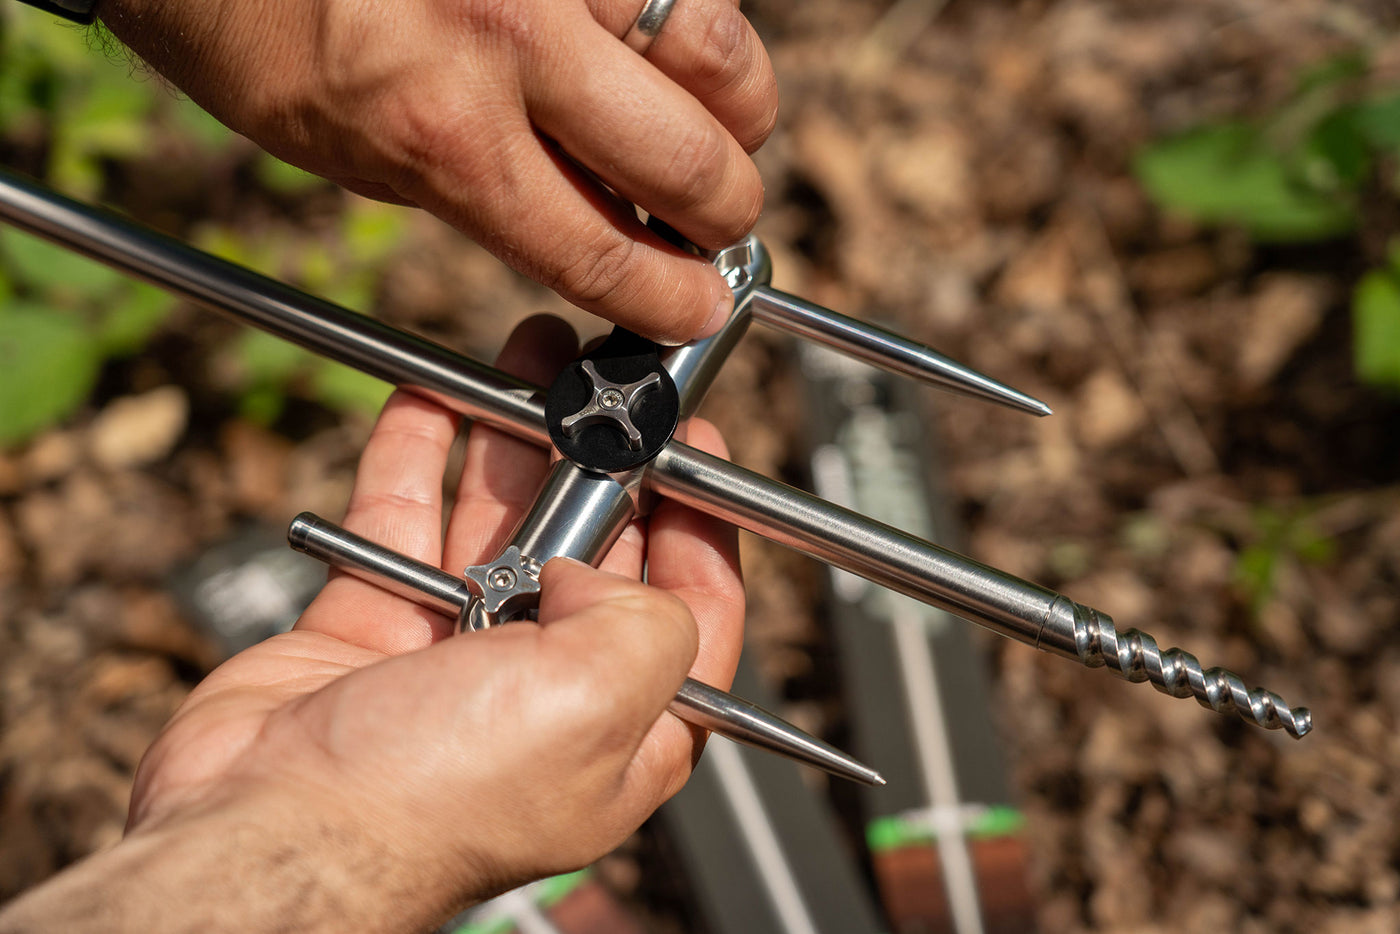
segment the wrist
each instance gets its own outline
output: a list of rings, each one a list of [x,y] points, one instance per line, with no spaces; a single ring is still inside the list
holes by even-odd
[[[205,802],[133,831],[118,844],[77,864],[0,910],[0,934],[60,929],[74,934],[187,930],[251,930],[344,931],[348,921],[374,931],[423,930],[443,920],[453,907],[420,878],[402,872],[404,855],[374,836],[357,816],[284,795],[243,793],[231,799]]]

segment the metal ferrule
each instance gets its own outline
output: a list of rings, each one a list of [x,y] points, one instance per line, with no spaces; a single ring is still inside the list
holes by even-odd
[[[734,294],[734,310],[723,328],[711,337],[673,348],[662,348],[661,360],[676,384],[680,398],[680,418],[682,422],[695,414],[721,368],[738,342],[746,332],[751,319],[750,305],[756,289],[770,282],[772,270],[771,259],[766,249],[757,238],[751,235],[739,243],[715,254],[712,261],[725,277]]]
[[[633,500],[627,488],[609,475],[594,473],[562,458],[553,464],[530,508],[511,537],[509,542],[542,564],[555,557],[569,557],[595,565],[600,562],[634,515]]]

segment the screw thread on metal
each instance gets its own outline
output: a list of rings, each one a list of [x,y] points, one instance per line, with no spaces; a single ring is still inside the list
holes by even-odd
[[[1300,738],[1312,729],[1311,712],[1306,707],[1289,708],[1278,695],[1261,688],[1251,690],[1237,674],[1219,667],[1204,669],[1196,656],[1178,648],[1161,650],[1153,637],[1136,629],[1117,632],[1110,617],[1090,607],[1074,604],[1074,644],[1081,660],[1088,667],[1106,666],[1118,676],[1132,682],[1150,681],[1156,690],[1176,698],[1194,697],[1201,705],[1223,713],[1232,713],[1265,729],[1283,729],[1294,738]]]

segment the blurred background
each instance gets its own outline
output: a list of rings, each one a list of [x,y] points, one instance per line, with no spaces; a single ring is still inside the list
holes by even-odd
[[[770,48],[784,101],[778,130],[757,157],[769,194],[759,233],[775,256],[776,285],[838,310],[879,320],[1050,403],[1057,414],[1040,420],[929,392],[919,395],[940,459],[931,465],[972,557],[1055,588],[1313,709],[1317,731],[1299,743],[1016,645],[986,640],[992,711],[1027,849],[1026,880],[1041,931],[1397,931],[1400,923],[1400,229],[1400,7],[1392,0],[948,0],[748,0],[744,8]],[[134,765],[189,688],[225,654],[285,616],[320,577],[263,559],[298,510],[340,516],[362,439],[388,388],[0,228],[0,897],[8,897],[120,836]],[[0,5],[0,163],[330,299],[489,360],[516,320],[562,304],[429,217],[361,200],[263,155],[84,31],[17,4]],[[751,599],[750,658],[790,719],[839,740],[848,731],[819,565],[745,538]],[[806,485],[804,392],[791,343],[755,329],[726,367],[706,412],[725,429],[737,462]],[[699,931],[675,879],[651,880],[646,839],[614,856],[599,877],[659,931]],[[221,617],[219,591],[252,583],[264,604]]]

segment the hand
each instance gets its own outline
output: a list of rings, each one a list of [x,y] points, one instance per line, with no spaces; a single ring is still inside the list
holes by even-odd
[[[716,520],[663,501],[648,522],[625,531],[600,570],[556,559],[543,568],[539,626],[522,623],[451,637],[452,621],[352,577],[335,574],[292,631],[249,649],[224,664],[198,686],[141,762],[124,841],[20,900],[0,931],[42,918],[51,929],[82,930],[81,913],[104,930],[224,929],[343,930],[347,917],[364,929],[423,930],[467,904],[532,878],[577,868],[613,849],[685,781],[703,740],[699,732],[664,712],[686,675],[727,688],[737,663],[744,610],[734,531]],[[386,406],[363,455],[345,524],[358,533],[432,564],[456,570],[498,553],[547,468],[548,453],[479,425],[472,430],[459,494],[443,539],[441,480],[456,427],[453,415],[417,397],[397,393]],[[516,330],[499,365],[539,381],[575,354],[573,333],[558,319],[539,318]],[[723,445],[711,426],[692,421],[687,439],[721,453]],[[638,583],[644,555],[653,587]]]
[[[569,301],[655,339],[679,342],[717,330],[733,299],[713,267],[662,242],[607,190],[656,215],[702,248],[726,247],[748,233],[762,208],[763,186],[748,155],[764,141],[776,121],[776,86],[766,52],[733,0],[680,0],[644,59],[619,41],[641,9],[642,0],[409,0],[397,4],[355,0],[104,0],[98,12],[116,35],[212,114],[283,159],[377,199],[420,205],[473,237],[513,267],[555,289]]]

